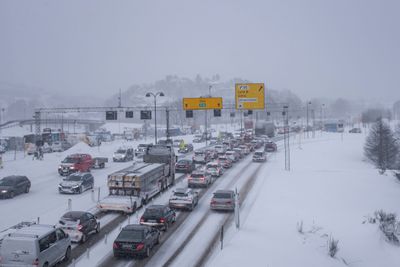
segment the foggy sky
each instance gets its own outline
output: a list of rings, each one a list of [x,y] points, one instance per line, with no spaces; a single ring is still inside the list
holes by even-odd
[[[202,77],[220,74],[222,81],[237,77],[257,82],[266,82],[267,88],[280,89],[289,89],[304,99],[315,97],[339,97],[377,99],[387,101],[400,99],[400,15],[400,1],[344,0],[321,0],[227,1],[210,0],[194,1],[184,0],[108,1],[68,0],[64,1],[0,0],[0,82],[14,83],[43,88],[56,92],[64,91],[79,94],[91,92],[110,95],[133,84],[149,83],[161,79],[170,74],[193,78],[199,73]]]

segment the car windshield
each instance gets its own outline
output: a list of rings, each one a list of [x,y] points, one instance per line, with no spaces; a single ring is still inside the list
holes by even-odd
[[[213,171],[217,171],[215,167],[208,167],[207,170],[213,172]]]
[[[179,163],[177,164],[187,164],[190,162],[186,160],[181,160],[177,162]]]
[[[81,181],[82,179],[82,177],[77,175],[71,175],[66,178],[64,179],[67,181]]]
[[[79,160],[79,158],[68,157],[66,158],[61,162],[64,163],[77,163]]]
[[[123,154],[126,153],[126,150],[120,149],[116,151],[118,152],[117,153]]]
[[[232,194],[230,193],[214,193],[214,198],[219,198],[228,199],[232,198]]]
[[[195,152],[195,155],[198,156],[204,156],[204,152]]]
[[[263,153],[261,152],[255,152],[255,154],[253,155],[258,156],[263,156]]]
[[[15,184],[15,180],[9,179],[3,179],[1,180],[0,181],[0,186],[11,186]]]
[[[118,236],[117,239],[121,239],[135,241],[139,241],[143,240],[144,236],[144,232],[141,230],[122,230]]]

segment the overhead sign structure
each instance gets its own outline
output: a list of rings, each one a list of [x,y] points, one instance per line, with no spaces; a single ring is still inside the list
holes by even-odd
[[[186,110],[199,110],[218,109],[222,109],[222,97],[211,97],[207,98],[183,98],[183,109]]]
[[[258,109],[265,109],[265,88],[264,83],[241,83],[239,84],[235,84],[235,97],[236,109],[241,109],[239,110],[245,109],[249,110]]]

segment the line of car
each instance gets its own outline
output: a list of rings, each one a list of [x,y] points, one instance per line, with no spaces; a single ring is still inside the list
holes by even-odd
[[[146,257],[150,256],[152,248],[159,243],[161,234],[159,230],[167,231],[170,225],[176,221],[176,214],[175,210],[185,210],[192,211],[197,205],[199,201],[199,192],[191,188],[194,187],[203,187],[207,188],[215,179],[222,176],[226,169],[232,167],[233,163],[238,161],[264,145],[263,151],[256,151],[253,157],[253,161],[266,161],[266,154],[265,150],[270,146],[274,147],[276,152],[276,145],[272,142],[255,142],[248,144],[233,144],[228,147],[224,144],[215,146],[216,147],[196,151],[192,159],[182,159],[177,162],[175,166],[176,172],[183,172],[188,174],[187,179],[187,187],[176,188],[170,197],[167,205],[154,205],[148,206],[140,219],[139,224],[132,224],[123,228],[113,243],[113,254],[115,258],[130,256],[141,256]],[[217,190],[210,201],[210,209],[218,211],[234,211],[236,203],[236,193],[232,190]]]

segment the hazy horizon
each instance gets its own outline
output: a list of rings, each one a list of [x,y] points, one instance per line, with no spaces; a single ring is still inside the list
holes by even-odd
[[[265,82],[267,88],[278,90],[287,89],[305,99],[322,97],[335,98],[364,99],[387,102],[400,99],[400,76],[397,72],[400,68],[400,37],[398,33],[400,2],[394,1],[268,1],[146,1],[141,3],[125,1],[11,1],[0,1],[0,32],[3,40],[0,44],[0,81],[12,84],[23,84],[29,87],[37,87],[53,92],[72,92],[76,95],[93,93],[110,96],[135,84],[151,83],[163,79],[168,75],[193,78],[198,74],[206,78],[219,73],[223,82],[236,77],[256,82]]]

